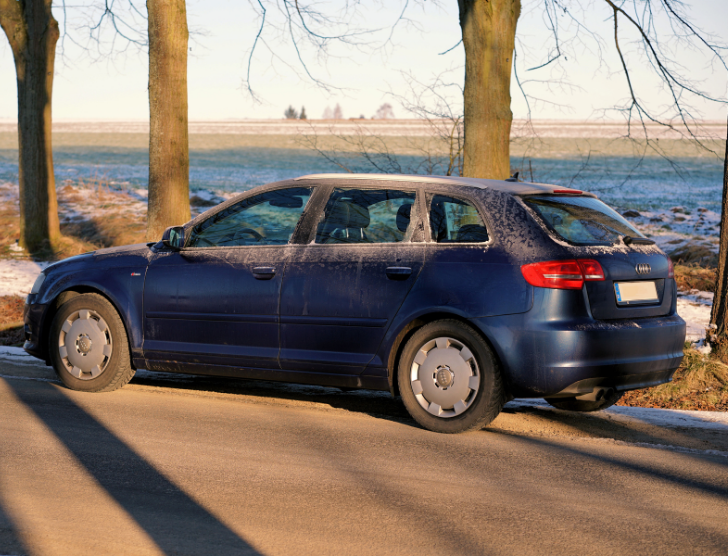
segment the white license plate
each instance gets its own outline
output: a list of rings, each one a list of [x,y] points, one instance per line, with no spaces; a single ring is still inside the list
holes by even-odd
[[[659,302],[655,282],[653,281],[638,281],[636,282],[615,282],[614,285],[617,302],[618,305],[646,304]]]

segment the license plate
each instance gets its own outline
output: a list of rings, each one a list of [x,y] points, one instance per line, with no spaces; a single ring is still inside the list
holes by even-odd
[[[638,281],[636,282],[615,282],[614,285],[617,303],[619,305],[647,304],[659,302],[656,286],[654,281]]]

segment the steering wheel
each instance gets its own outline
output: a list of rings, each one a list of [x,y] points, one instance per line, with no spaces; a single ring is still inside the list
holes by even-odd
[[[222,239],[221,243],[235,242],[241,240],[247,239],[243,237],[245,233],[246,234],[253,236],[256,242],[260,242],[263,238],[261,234],[255,230],[251,228],[240,228],[233,233],[226,236]]]

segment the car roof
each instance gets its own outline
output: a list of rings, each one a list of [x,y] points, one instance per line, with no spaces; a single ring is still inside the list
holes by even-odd
[[[579,193],[580,191],[561,186],[537,183],[449,176],[390,174],[379,174],[330,173],[326,174],[313,174],[296,177],[293,181],[312,180],[324,180],[328,179],[342,181],[356,180],[379,181],[396,181],[418,183],[427,183],[447,185],[458,185],[474,187],[482,189],[491,189],[510,193],[516,195],[525,195],[551,193],[558,191]]]

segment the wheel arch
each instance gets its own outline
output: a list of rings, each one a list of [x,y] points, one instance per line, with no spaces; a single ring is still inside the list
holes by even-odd
[[[127,321],[125,313],[121,310],[116,300],[106,292],[99,288],[87,285],[74,285],[58,293],[49,304],[43,323],[42,331],[40,340],[46,351],[46,364],[50,366],[50,353],[48,349],[51,324],[61,306],[72,299],[81,295],[92,293],[101,296],[112,305],[121,319],[127,339],[128,344],[130,351],[133,344],[129,324]],[[129,357],[132,368],[136,369],[133,363],[133,357]]]
[[[429,323],[439,320],[455,320],[463,323],[475,331],[486,343],[493,353],[501,370],[505,371],[503,360],[495,344],[488,334],[466,317],[456,312],[442,311],[437,311],[423,314],[411,319],[401,327],[394,340],[388,354],[387,361],[388,380],[391,394],[395,397],[399,395],[399,388],[397,378],[397,369],[399,360],[404,347],[411,336],[418,330]],[[504,371],[502,379],[507,392],[508,390],[508,380]]]

